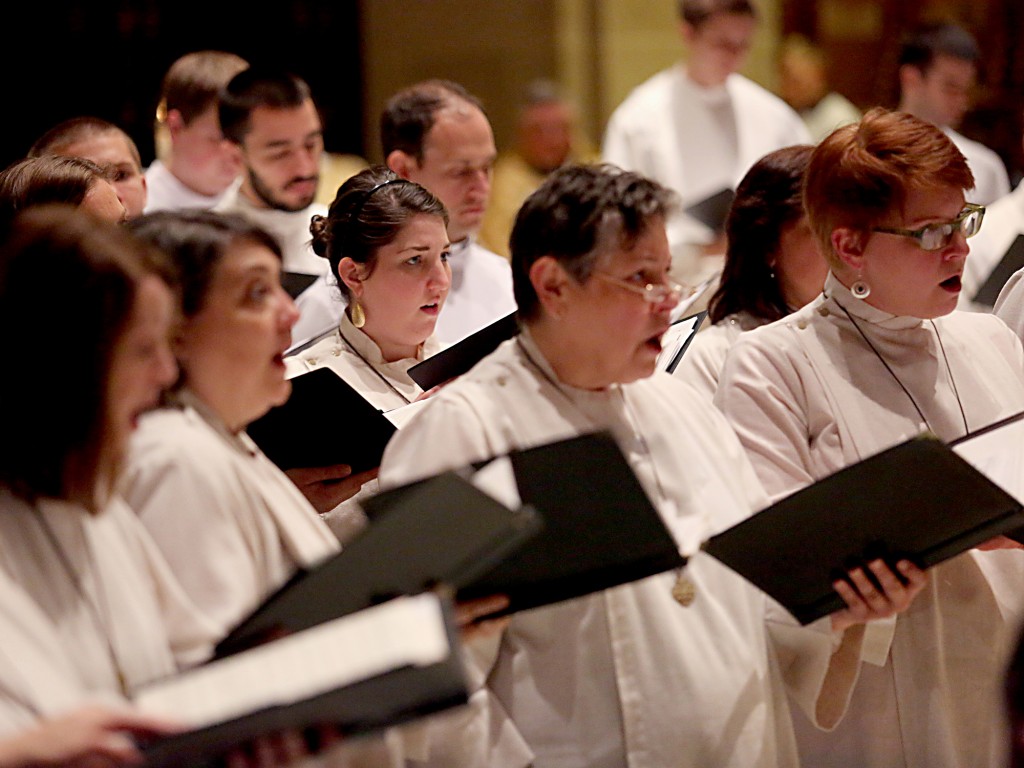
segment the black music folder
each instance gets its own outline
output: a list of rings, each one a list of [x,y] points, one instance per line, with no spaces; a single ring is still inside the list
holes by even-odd
[[[725,228],[725,224],[736,192],[729,188],[724,188],[685,208],[685,213],[692,217],[715,232],[722,232]]]
[[[386,444],[397,429],[394,423],[331,369],[324,367],[291,378],[292,392],[287,402],[271,410],[247,427],[247,433],[271,460],[283,470],[298,468],[348,464],[354,473],[379,467]]]
[[[318,275],[296,272],[286,271],[282,271],[281,276],[281,282],[282,286],[292,299],[296,298],[318,279]]]
[[[436,594],[426,593],[418,596],[401,598],[278,639],[228,658],[218,659],[166,679],[154,681],[133,692],[132,699],[141,710],[161,714],[187,724],[189,730],[141,744],[148,768],[223,765],[223,755],[261,735],[297,728],[314,741],[316,726],[333,725],[347,738],[368,733],[467,702],[468,688],[449,601]]]
[[[515,554],[459,591],[460,600],[505,593],[510,599],[509,613],[581,596],[683,566],[687,562],[612,436],[604,432],[597,432],[507,454],[521,502],[533,507],[543,516],[544,528]],[[485,470],[491,462],[507,460],[503,456],[480,464]]]
[[[373,522],[338,553],[311,569],[299,572],[230,632],[217,646],[216,656],[227,656],[285,631],[294,632],[401,595],[413,595],[443,584],[456,589],[469,583],[512,554],[541,529],[542,519],[527,505],[512,510],[455,473],[447,472],[417,483],[381,493],[362,504]]]
[[[881,556],[891,565],[904,557],[927,569],[989,539],[1024,525],[1022,505],[935,437],[919,436],[843,469],[783,499],[704,543],[702,548],[774,598],[804,625],[846,606],[831,584],[850,568]]]
[[[994,306],[1000,292],[1010,276],[1024,267],[1024,235],[1018,235],[997,264],[990,273],[973,298],[974,302],[988,306]]]
[[[674,321],[661,340],[663,348],[657,359],[656,368],[669,373],[673,373],[708,314],[707,309],[693,315]]]
[[[515,311],[503,317],[411,367],[408,372],[410,376],[424,391],[469,371],[475,364],[495,350],[502,342],[517,335],[519,330]]]

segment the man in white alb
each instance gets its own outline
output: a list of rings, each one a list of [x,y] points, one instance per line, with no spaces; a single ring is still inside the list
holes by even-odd
[[[241,159],[223,137],[218,118],[218,94],[234,75],[248,67],[248,62],[234,54],[213,49],[187,53],[175,61],[164,76],[157,113],[156,141],[160,158],[150,164],[145,174],[148,191],[145,213],[162,210],[209,209],[220,203],[230,188],[238,183],[242,167]]]
[[[320,160],[324,150],[322,124],[308,86],[302,79],[287,73],[251,67],[234,76],[220,94],[219,118],[222,131],[242,160],[243,176],[240,186],[227,194],[214,210],[241,214],[275,236],[282,246],[285,271],[319,275],[327,269],[326,262],[315,255],[311,248],[310,220],[313,215],[327,215],[326,206],[313,202],[318,188]]]
[[[794,144],[810,143],[809,135],[800,117],[780,99],[738,73],[750,48],[757,24],[757,12],[752,0],[678,0],[682,35],[689,49],[689,60],[659,73],[635,88],[609,119],[602,150],[604,160],[655,179],[680,195],[683,209],[725,188],[733,189],[751,165],[768,152]],[[695,286],[721,269],[724,251],[723,237],[681,210],[667,222],[675,278]]]
[[[1008,176],[1004,163],[996,153],[979,142],[971,140],[954,130],[970,107],[970,94],[976,83],[980,51],[974,38],[965,29],[953,24],[943,23],[923,26],[907,37],[902,46],[899,61],[900,100],[899,109],[935,124],[950,138],[965,157],[975,179],[975,188],[967,193],[968,201],[986,205],[1008,194],[1010,190]]]

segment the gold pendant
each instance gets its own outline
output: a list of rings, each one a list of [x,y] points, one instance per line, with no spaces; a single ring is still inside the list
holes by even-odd
[[[696,588],[694,583],[686,576],[680,572],[677,576],[676,580],[672,588],[672,595],[675,600],[683,606],[687,607],[693,603],[696,597]]]

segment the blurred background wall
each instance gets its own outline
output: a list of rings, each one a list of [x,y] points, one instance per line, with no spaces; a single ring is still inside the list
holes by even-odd
[[[221,0],[53,0],[44,5],[10,3],[0,14],[7,41],[0,51],[5,100],[0,156],[3,166],[19,158],[38,135],[62,118],[91,113],[120,124],[136,139],[146,164],[153,158],[152,121],[161,75],[178,55],[202,48],[229,49],[253,61],[278,61],[308,80],[325,115],[328,150],[380,159],[376,122],[383,101],[396,89],[427,76],[457,79],[485,101],[501,149],[510,140],[517,102],[528,82],[539,77],[554,79],[578,105],[583,131],[597,145],[609,114],[635,84],[685,55],[673,0],[285,0],[270,4]],[[901,33],[919,19],[946,18],[962,23],[977,36],[986,55],[975,105],[961,129],[1001,153],[1015,182],[1024,167],[1021,145],[1024,86],[1024,3],[1016,0],[761,0],[763,22],[745,74],[771,89],[777,86],[776,58],[781,39],[796,31],[822,46],[829,56],[831,85],[861,107],[896,105],[896,54]]]

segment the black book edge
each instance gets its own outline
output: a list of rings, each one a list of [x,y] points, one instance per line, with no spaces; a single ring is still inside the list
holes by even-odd
[[[993,268],[977,291],[972,299],[975,303],[993,307],[1004,285],[1015,272],[1024,267],[1024,234],[1018,234]]]
[[[992,432],[1024,418],[1024,411],[1022,411],[999,420],[986,426],[970,432],[958,438],[950,440],[946,444],[952,448],[973,438]]]
[[[515,336],[519,332],[517,313],[512,312],[474,332],[455,343],[409,368],[408,373],[415,383],[424,390],[428,390],[435,386],[467,372],[478,362],[496,349],[504,341]],[[450,365],[448,361],[457,362],[467,355],[471,361],[469,365]],[[478,354],[477,345],[487,350],[482,355]]]
[[[904,447],[909,443],[920,440],[932,441],[950,449],[950,453],[955,459],[979,475],[981,480],[1012,501],[1015,506],[999,517],[940,542],[911,558],[920,568],[930,568],[995,536],[1020,529],[1020,521],[1024,508],[1004,490],[952,450],[949,444],[943,442],[931,433],[926,432],[852,464],[848,465],[827,476],[784,497],[775,503],[781,503],[819,483],[824,483],[856,465]],[[833,592],[818,600],[799,606],[787,606],[772,593],[748,579],[748,583],[775,599],[803,625],[810,623],[845,607],[845,603],[838,593]],[[703,542],[701,549],[711,556],[717,558],[714,553],[714,540],[749,521],[758,515],[772,508],[773,504]],[[971,433],[971,437],[990,431],[1024,416],[1022,412]],[[903,553],[882,553],[891,568],[897,560],[907,556]],[[837,577],[840,576],[837,563]],[[958,438],[955,443],[966,438]]]
[[[693,331],[666,367],[665,371],[670,374],[674,372],[682,358],[703,324],[708,314],[708,310],[703,310],[692,315],[678,319],[671,324],[674,325],[694,318],[698,318],[695,323]]]
[[[689,216],[715,232],[723,231],[733,202],[735,198],[735,190],[729,187],[723,187],[717,191],[685,207],[684,212]],[[728,200],[727,204],[722,202]],[[713,221],[711,214],[714,214]]]
[[[509,510],[509,527],[504,538],[496,541],[492,536],[485,552],[477,551],[466,554],[465,558],[453,564],[448,570],[445,586],[455,589],[470,583],[491,570],[499,563],[522,546],[543,527],[543,518],[529,505],[523,505],[517,510]],[[263,602],[237,623],[215,647],[214,660],[242,652],[273,636],[280,631],[276,626],[257,629],[265,620],[260,618],[266,611],[282,601],[287,601],[291,591],[297,588],[302,589],[306,580],[317,576],[316,571],[330,568],[335,559],[344,558],[346,550],[342,550],[323,559],[312,567],[299,569],[283,584],[266,597]],[[395,500],[393,506],[382,514],[398,509],[400,495],[415,495],[428,483],[450,475],[457,477],[461,483],[472,485],[456,472],[450,471],[379,494],[373,498],[390,496]],[[503,506],[474,485],[472,491],[499,506]],[[367,513],[373,522],[373,499],[367,501]],[[349,611],[338,611],[338,615],[327,616],[324,621],[343,615]],[[398,596],[389,594],[379,596],[382,600]]]

